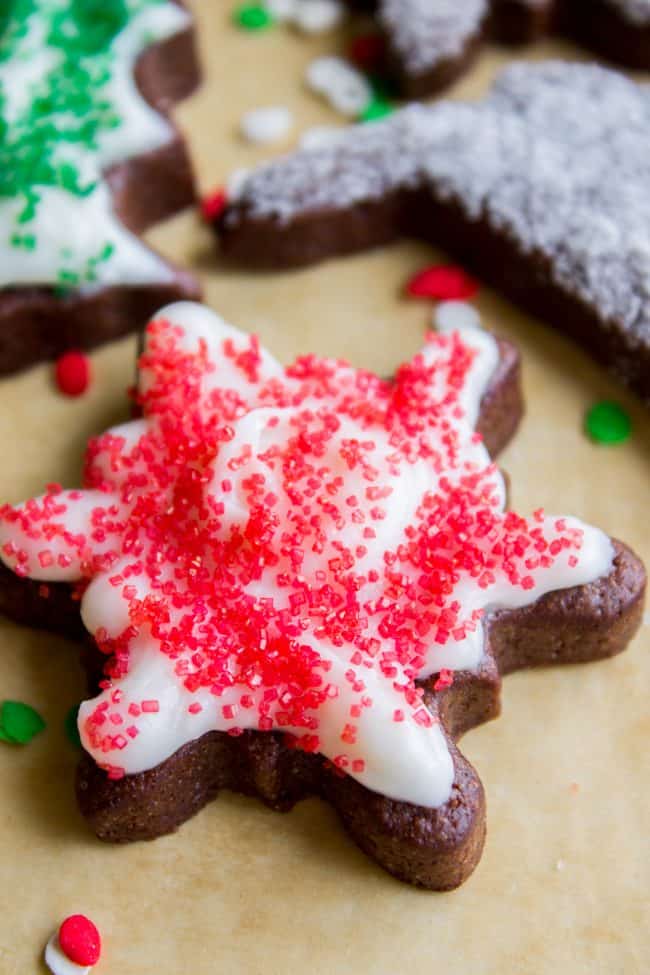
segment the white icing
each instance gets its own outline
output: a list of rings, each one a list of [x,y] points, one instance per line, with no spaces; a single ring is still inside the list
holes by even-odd
[[[303,637],[331,667],[327,679],[338,688],[338,695],[324,702],[318,709],[320,752],[333,759],[343,751],[351,763],[362,758],[366,768],[346,770],[370,789],[394,798],[436,808],[448,799],[453,781],[453,763],[441,726],[422,724],[374,658],[352,664],[349,645],[336,646],[330,639],[312,632],[319,625],[312,620]],[[392,440],[383,425],[364,426],[347,413],[338,414],[340,425],[328,441],[326,462],[331,475],[342,478],[341,497],[363,497],[367,484],[359,467],[342,462],[342,444],[370,440],[367,458],[377,473],[373,483],[394,495],[385,504],[387,516],[374,524],[377,537],[368,539],[354,520],[328,525],[327,542],[322,552],[306,547],[300,576],[310,581],[325,573],[339,541],[354,551],[362,539],[366,548],[355,563],[355,573],[382,567],[383,552],[395,550],[409,525],[417,524],[424,497],[435,496],[443,477],[452,486],[475,470],[489,470],[489,486],[499,511],[506,504],[503,480],[472,431],[481,401],[499,358],[495,339],[472,326],[457,332],[459,341],[476,351],[460,399],[466,415],[453,411],[462,462],[440,470],[418,456],[391,473]],[[206,687],[190,693],[176,674],[177,662],[162,651],[147,624],[142,624],[129,644],[129,672],[80,708],[79,724],[83,745],[100,764],[108,762],[132,774],[156,766],[184,744],[211,730],[258,727],[258,709],[238,707],[243,687],[236,683],[216,697]],[[300,378],[288,376],[268,352],[263,354],[255,382],[224,351],[225,340],[244,350],[248,339],[206,308],[191,303],[177,303],[158,315],[181,329],[182,348],[196,353],[202,346],[213,368],[202,372],[201,400],[207,404],[217,390],[234,389],[247,405],[231,422],[236,436],[220,448],[211,465],[211,481],[206,480],[206,494],[225,504],[219,531],[228,538],[231,526],[245,525],[248,515],[247,486],[254,475],[264,472],[266,489],[276,494],[278,525],[289,526],[293,508],[283,488],[281,468],[266,460],[293,435],[295,407],[268,405],[272,388],[302,389]],[[567,524],[585,533],[575,567],[568,567],[568,554],[560,555],[550,569],[536,570],[534,589],[516,588],[498,571],[492,584],[482,589],[470,575],[460,573],[452,596],[462,602],[464,619],[474,610],[522,606],[551,590],[592,581],[611,569],[612,545],[604,534],[569,518]],[[128,457],[158,420],[151,417],[115,428],[111,433],[126,440],[119,453],[100,456],[102,478],[111,480],[110,494],[87,491],[57,497],[66,508],[65,522],[74,536],[90,524],[93,510],[113,504],[123,519],[137,499],[121,497],[120,488],[133,473],[118,462],[120,456]],[[82,598],[81,613],[88,631],[115,638],[131,623],[129,599],[109,580],[123,572],[133,556],[124,556],[107,571],[95,573]],[[36,567],[45,542],[38,533],[6,520],[0,522],[0,555],[9,566],[16,563],[4,546],[9,542],[27,553],[29,574],[34,578],[56,580],[80,577],[88,552],[77,551],[70,566]],[[485,634],[480,624],[464,639],[450,635],[443,645],[430,641],[420,678],[442,669],[474,669],[481,665]],[[128,730],[130,706],[157,700],[158,711],[146,711],[137,718],[137,735],[107,753],[94,745],[86,723],[101,703],[120,720],[120,731]],[[277,566],[262,565],[259,576],[245,585],[252,599],[272,598],[275,610],[288,609],[291,591],[276,585]],[[342,745],[341,730],[359,697],[345,676],[351,671],[373,701],[356,720],[356,741]],[[356,371],[350,367],[337,371],[337,397],[355,391]],[[393,645],[380,634],[381,614],[369,614],[366,636],[386,650]],[[428,393],[433,405],[445,399],[447,379],[435,372]],[[155,592],[145,573],[128,579],[139,600]],[[385,587],[381,576],[364,587],[364,602],[381,599]],[[324,399],[301,391],[300,408],[318,410]],[[444,353],[432,342],[421,353],[425,365]],[[170,625],[179,626],[184,610],[169,604]],[[230,462],[248,445],[251,459],[239,466]],[[145,392],[154,377],[143,367],[139,386]],[[170,579],[174,567],[163,563],[159,585]],[[545,538],[556,535],[553,519],[545,519]],[[421,574],[409,561],[400,563],[400,572]],[[250,692],[257,705],[264,687]],[[397,709],[403,711],[404,721],[392,720]],[[223,493],[224,477],[231,482],[231,491]],[[165,507],[171,503],[171,494],[158,502]],[[93,545],[93,554],[101,553],[102,545]],[[283,730],[305,731],[282,724]],[[122,695],[114,701],[116,687]]]
[[[253,143],[264,144],[282,140],[287,137],[293,125],[293,118],[289,109],[284,106],[272,106],[254,109],[244,114],[240,121],[240,130],[245,139]]]
[[[140,240],[123,225],[116,216],[108,187],[101,182],[92,193],[83,198],[60,189],[47,187],[40,191],[42,199],[35,216],[29,225],[29,232],[37,235],[38,247],[31,252],[0,242],[0,286],[51,283],[53,279],[53,269],[73,269],[100,255],[106,241],[115,247],[111,257],[96,264],[98,281],[103,285],[172,281],[173,270],[154,252],[145,247]],[[17,225],[17,218],[24,205],[19,199],[0,199],[0,228],[11,228]]]
[[[93,966],[85,966],[76,964],[67,957],[62,950],[59,943],[58,934],[55,932],[47,943],[44,954],[44,959],[45,963],[53,975],[89,975]]]
[[[22,223],[18,218],[25,205],[25,198],[0,198],[0,287],[21,284],[55,284],[80,288],[121,283],[132,284],[168,281],[172,273],[169,267],[121,224],[115,212],[103,173],[112,165],[159,148],[171,140],[173,132],[168,121],[144,101],[134,80],[135,63],[144,49],[184,30],[191,21],[187,11],[167,0],[153,1],[139,10],[135,0],[128,0],[130,19],[111,45],[110,79],[101,89],[121,121],[113,128],[99,128],[96,147],[91,150],[81,142],[63,141],[56,149],[58,164],[72,166],[80,173],[84,186],[97,185],[87,195],[79,196],[66,189],[48,185],[37,187],[39,198],[34,218]],[[62,52],[48,45],[44,33],[53,14],[66,10],[68,0],[40,0],[11,56],[0,64],[0,84],[7,100],[2,112],[10,123],[29,105],[50,71],[63,62]],[[31,250],[11,243],[14,235],[32,234],[37,242]],[[63,126],[67,120],[53,113],[53,123]]]

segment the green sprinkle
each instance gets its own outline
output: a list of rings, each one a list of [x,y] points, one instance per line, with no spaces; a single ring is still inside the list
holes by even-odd
[[[364,122],[370,122],[378,120],[388,116],[394,112],[394,107],[390,102],[383,98],[378,96],[374,96],[359,117],[359,121]]]
[[[593,441],[600,444],[617,444],[625,442],[630,436],[632,429],[632,422],[628,413],[617,402],[603,401],[598,403],[589,410],[586,416],[585,423],[586,431]]]
[[[64,729],[67,737],[73,746],[80,748],[81,746],[81,740],[79,734],[77,722],[79,708],[80,704],[75,704],[68,712],[64,721]]]
[[[4,734],[3,740],[8,740],[18,744],[26,744],[35,736],[45,729],[46,725],[39,713],[31,707],[21,702],[13,701],[4,701],[0,709],[0,728]]]
[[[259,4],[244,4],[236,9],[233,15],[233,19],[236,25],[242,29],[248,31],[256,31],[266,29],[273,25],[274,19],[266,8]]]

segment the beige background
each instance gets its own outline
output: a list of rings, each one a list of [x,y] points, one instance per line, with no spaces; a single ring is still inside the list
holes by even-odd
[[[83,691],[74,648],[63,641],[0,623],[0,697],[28,700],[47,717],[49,730],[24,750],[0,745],[0,786],[3,812],[0,848],[0,975],[40,973],[40,950],[57,922],[74,910],[89,913],[101,927],[106,949],[96,975],[284,975],[288,973],[488,973],[492,975],[639,975],[650,970],[649,855],[650,788],[648,703],[650,626],[646,624],[628,653],[610,663],[514,676],[505,685],[503,719],[468,734],[463,747],[484,778],[488,796],[489,834],[483,862],[465,887],[447,896],[419,892],[399,884],[375,867],[346,839],[329,808],[312,800],[287,816],[275,815],[254,802],[226,794],[172,837],[123,848],[102,845],[90,835],[75,808],[71,786],[76,755],[63,735],[62,718]],[[541,504],[551,511],[577,513],[632,543],[650,563],[650,522],[647,511],[650,450],[648,415],[575,348],[484,289],[478,302],[488,327],[519,340],[524,356],[528,414],[515,444],[502,457],[512,477],[514,504],[525,512]],[[427,323],[427,306],[399,300],[404,278],[436,257],[429,248],[408,243],[297,273],[265,277],[223,270],[208,234],[189,213],[156,230],[151,239],[166,253],[199,269],[210,305],[242,328],[256,331],[284,361],[306,351],[346,356],[356,363],[386,373],[418,347]],[[280,28],[262,35],[240,34],[229,26],[226,0],[199,0],[198,9],[207,80],[200,94],[182,107],[177,116],[190,137],[203,190],[221,183],[232,168],[249,165],[265,154],[239,142],[236,123],[243,110],[266,104],[289,104],[302,126],[336,121],[300,84],[305,65],[317,52],[342,45],[342,35],[305,41]],[[122,392],[132,375],[134,343],[129,339],[94,355],[95,382],[89,395],[69,402],[52,390],[50,369],[39,368],[0,385],[0,499],[20,500],[53,479],[75,485],[84,439],[126,415]],[[581,432],[582,415],[591,402],[614,396],[629,408],[637,429],[629,444],[613,449],[594,447]],[[478,93],[504,56],[490,51],[460,93]],[[534,51],[540,56],[572,50],[548,46]]]

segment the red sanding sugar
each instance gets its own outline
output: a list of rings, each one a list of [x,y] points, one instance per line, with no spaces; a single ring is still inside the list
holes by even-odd
[[[441,300],[464,300],[474,297],[478,290],[478,283],[460,268],[452,265],[433,265],[422,270],[412,277],[407,284],[406,289],[407,293],[412,296]]]

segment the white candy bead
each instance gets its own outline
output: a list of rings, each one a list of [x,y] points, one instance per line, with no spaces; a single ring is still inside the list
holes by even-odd
[[[88,975],[91,971],[92,966],[86,966],[78,965],[70,960],[61,949],[58,938],[58,932],[55,932],[47,943],[44,954],[44,959],[45,963],[52,973],[52,975]]]
[[[250,142],[262,144],[278,141],[286,137],[293,125],[293,117],[288,108],[281,106],[274,106],[251,110],[242,117],[240,123],[240,129],[243,136]]]
[[[343,7],[339,0],[298,0],[293,19],[295,26],[304,33],[316,34],[328,31],[339,25],[343,19],[344,13]]]
[[[441,332],[454,331],[465,328],[481,328],[481,318],[475,307],[465,301],[444,301],[437,306],[433,313],[433,323],[437,330]]]
[[[372,97],[372,90],[366,78],[341,57],[327,56],[315,60],[307,67],[306,82],[309,88],[325,97],[333,107],[346,116],[356,117],[365,109]]]
[[[346,130],[343,128],[332,126],[316,126],[306,129],[302,134],[299,141],[300,149],[319,149],[334,145],[341,139]]]

